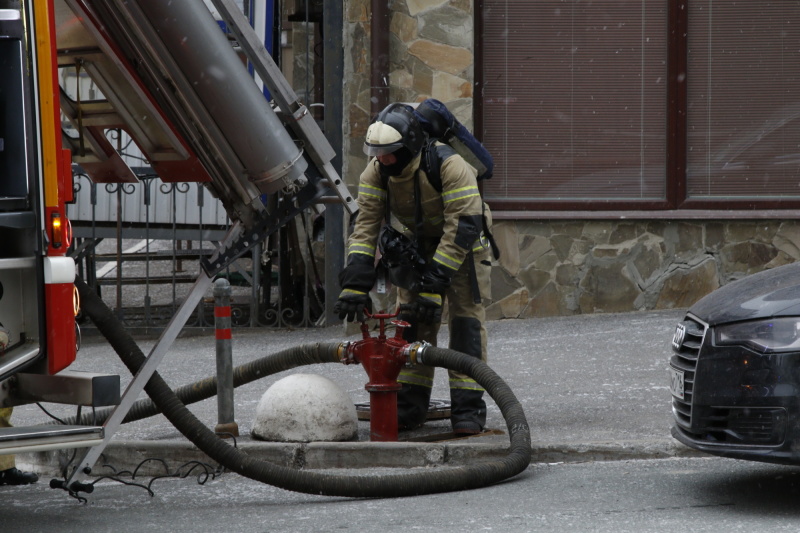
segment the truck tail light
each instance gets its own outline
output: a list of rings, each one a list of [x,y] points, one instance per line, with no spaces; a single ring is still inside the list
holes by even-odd
[[[64,241],[64,232],[61,215],[57,212],[53,212],[51,216],[51,244],[53,248],[60,248]]]

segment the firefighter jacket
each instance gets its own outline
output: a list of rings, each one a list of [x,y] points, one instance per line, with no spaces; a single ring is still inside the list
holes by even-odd
[[[424,170],[420,169],[421,156],[417,155],[407,166],[400,176],[382,177],[377,160],[372,158],[360,177],[357,201],[359,212],[348,242],[348,259],[355,259],[354,254],[375,258],[377,241],[381,227],[387,219],[386,204],[388,198],[391,225],[412,239],[416,239],[417,230],[421,232],[420,239],[428,264],[435,263],[451,276],[458,271],[470,252],[475,253],[477,259],[485,259],[489,252],[489,245],[482,232],[484,216],[489,220],[488,207],[484,205],[478,188],[476,170],[459,155],[454,154],[443,161],[440,168],[441,192],[430,183]],[[415,199],[415,173],[419,182],[420,202]],[[416,208],[421,207],[421,226],[418,230]]]

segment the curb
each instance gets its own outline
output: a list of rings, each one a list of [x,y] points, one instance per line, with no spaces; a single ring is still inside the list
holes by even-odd
[[[291,468],[318,469],[337,469],[454,467],[478,461],[498,459],[507,455],[508,443],[491,443],[449,442],[443,443],[392,442],[324,442],[304,443],[238,442],[237,447],[250,456]],[[106,475],[116,471],[137,471],[137,475],[145,476],[164,475],[191,461],[215,464],[208,456],[188,441],[122,441],[109,444],[93,471],[93,475]],[[707,455],[676,442],[665,440],[648,441],[602,442],[571,444],[532,444],[532,463],[569,463],[673,458],[678,457],[707,457]],[[73,456],[74,450],[23,453],[17,456],[18,467],[45,475],[58,476]]]

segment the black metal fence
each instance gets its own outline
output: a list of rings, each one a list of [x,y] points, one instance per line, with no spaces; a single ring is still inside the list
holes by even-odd
[[[138,183],[96,184],[78,167],[74,167],[75,203],[67,207],[73,235],[70,253],[76,260],[79,276],[95,289],[129,329],[142,333],[157,333],[166,326],[200,272],[200,258],[210,256],[228,231],[230,221],[219,202],[199,183],[163,183],[145,167],[135,169]],[[320,324],[324,319],[324,219],[312,212],[304,212],[221,273],[232,285],[232,322],[235,327],[307,327]],[[213,329],[213,295],[209,292],[186,327],[190,329]],[[92,325],[87,323],[81,327],[91,330]]]

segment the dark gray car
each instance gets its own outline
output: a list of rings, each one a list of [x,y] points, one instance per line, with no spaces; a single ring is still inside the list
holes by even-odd
[[[673,352],[669,365],[674,421],[672,436],[692,448],[720,456],[787,464],[800,464],[800,262],[754,274],[729,284],[706,296],[689,309],[683,321],[677,325],[672,344]]]

